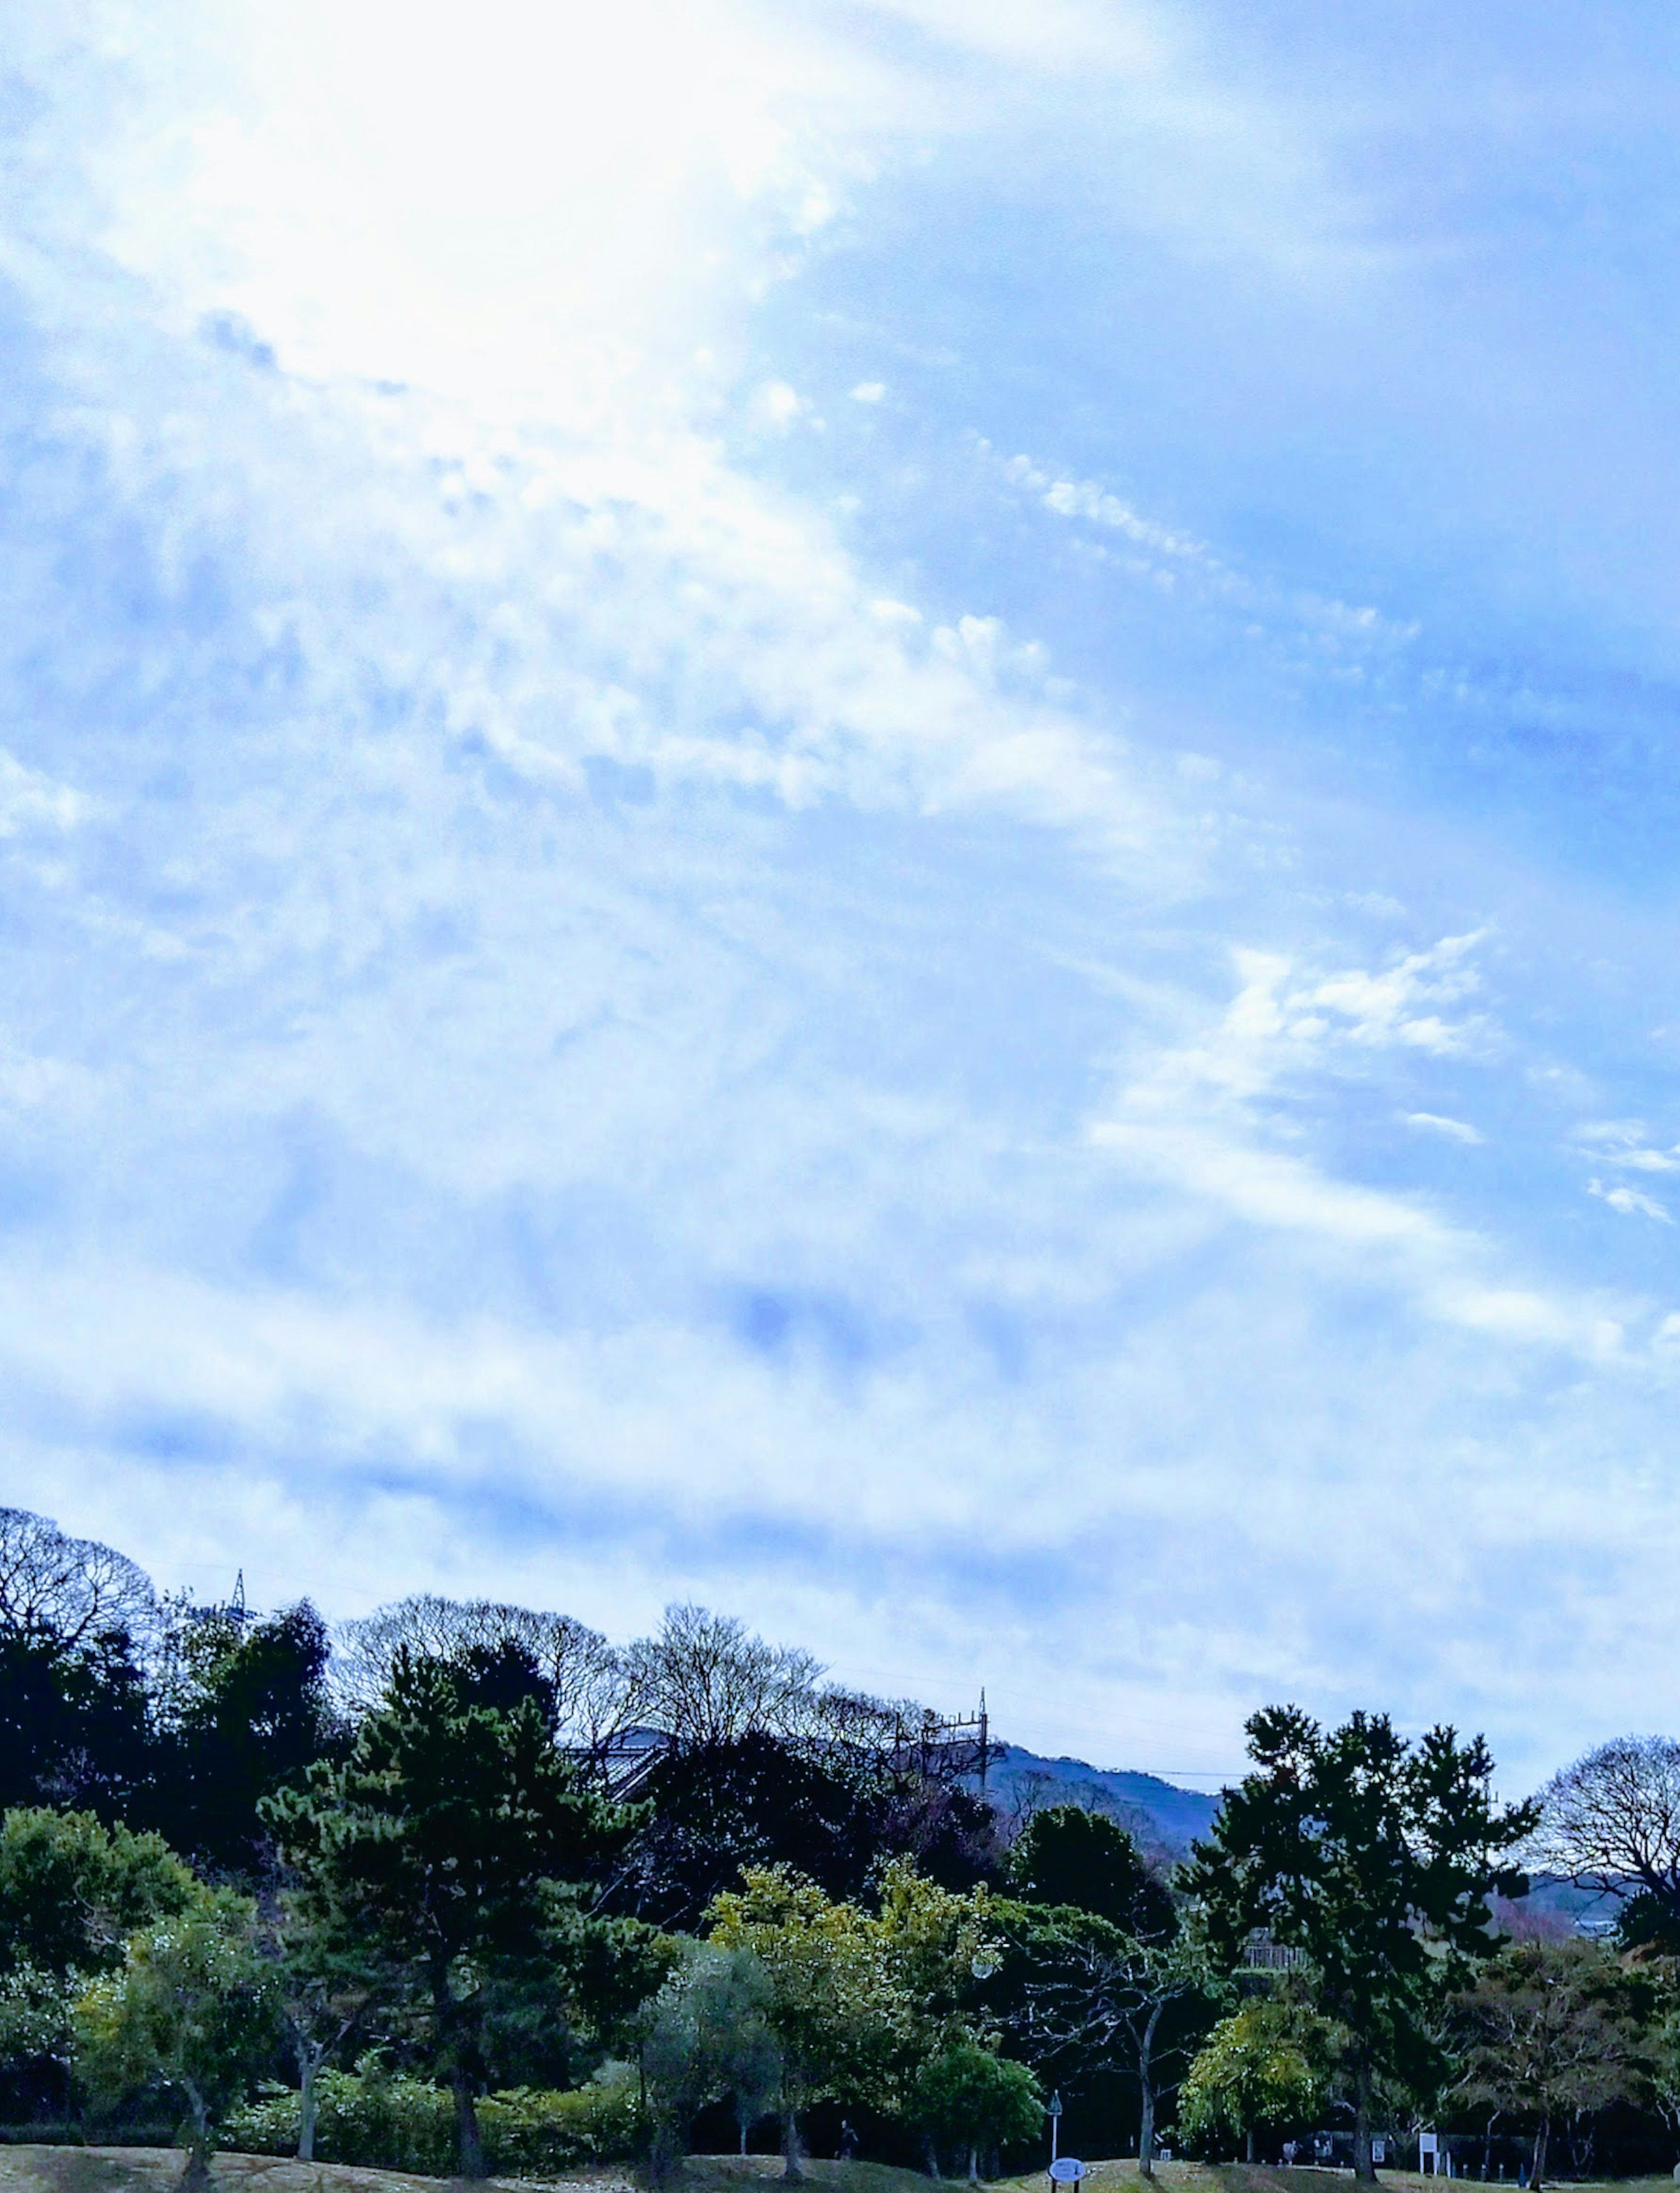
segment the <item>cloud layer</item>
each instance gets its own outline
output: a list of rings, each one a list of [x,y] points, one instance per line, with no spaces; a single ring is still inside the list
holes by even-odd
[[[1615,574],[1603,509],[1563,471],[1515,488],[1494,441],[1465,476],[1460,518],[1382,489],[1394,449],[1443,465],[1469,409],[1427,380],[1351,396],[1373,341],[1426,327],[1443,250],[1381,147],[1453,120],[1318,98],[1341,66],[1383,76],[1380,24],[1351,59],[1316,46],[1285,94],[1261,34],[1221,48],[1170,9],[65,9],[31,28],[10,94],[0,739],[0,1490],[213,1591],[242,1563],[260,1598],[311,1590],[336,1615],[421,1586],[528,1596],[626,1633],[689,1594],[817,1647],[846,1680],[960,1699],[985,1681],[1008,1732],[1117,1762],[1214,1773],[1235,1763],[1243,1714],[1275,1696],[1484,1725],[1519,1775],[1662,1710],[1645,1674],[1673,1652],[1674,1114],[1666,907],[1608,833],[1631,784],[1663,787],[1645,731],[1664,642]],[[1577,570],[1500,566],[1543,492],[1580,520]],[[1094,341],[1092,264],[1129,283],[1125,352]],[[1596,360],[1523,351],[1532,414]],[[1482,388],[1516,341],[1483,301]],[[1569,296],[1520,238],[1494,263]],[[1486,200],[1435,217],[1466,252]]]

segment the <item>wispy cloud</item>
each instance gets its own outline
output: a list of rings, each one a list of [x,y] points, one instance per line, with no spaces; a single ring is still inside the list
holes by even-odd
[[[508,6],[478,22],[390,4],[132,10],[90,3],[21,22],[0,341],[0,1392],[9,1496],[131,1543],[165,1574],[355,1604],[421,1582],[555,1599],[620,1631],[688,1590],[809,1640],[850,1678],[960,1696],[1003,1670],[1014,1730],[1134,1760],[1151,1731],[1226,1749],[1261,1694],[1473,1718],[1538,1766],[1635,1708],[1637,1670],[1671,1653],[1676,1504],[1652,1470],[1680,1371],[1662,1226],[1582,1225],[1582,1177],[1613,1211],[1665,1221],[1647,1177],[1677,1169],[1655,1024],[1673,1024],[1666,953],[1591,862],[1591,770],[1548,816],[1570,854],[1548,867],[1500,772],[1515,752],[1559,771],[1622,661],[1607,638],[1578,690],[1523,637],[1599,630],[1585,598],[1534,577],[1546,540],[1592,565],[1589,502],[1671,467],[1600,460],[1620,400],[1546,434],[1503,391],[1541,408],[1554,329],[1493,324],[1517,276],[1441,308],[1442,251],[1329,84],[1366,70],[1368,25],[1334,66],[1312,38],[1273,77],[1263,14],[1233,39],[1173,5],[822,8]],[[1569,522],[1528,522],[1540,479]]]
[[[1611,1208],[1625,1215],[1642,1215],[1666,1224],[1673,1223],[1666,1205],[1652,1197],[1623,1185],[1608,1188],[1597,1178],[1589,1182],[1589,1192],[1602,1198]]]
[[[1419,1131],[1440,1136],[1449,1140],[1471,1146],[1481,1145],[1486,1139],[1478,1130],[1468,1123],[1448,1117],[1425,1112],[1409,1112],[1401,1115],[1408,1125]]]

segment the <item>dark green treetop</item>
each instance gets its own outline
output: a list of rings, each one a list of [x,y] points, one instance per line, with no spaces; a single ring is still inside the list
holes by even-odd
[[[1133,1836],[1110,1817],[1071,1804],[1041,1810],[1029,1820],[1010,1848],[1008,1870],[1009,1893],[1038,1904],[1072,1906],[1099,1916],[1130,1934],[1149,1940],[1173,1932],[1174,1919],[1171,1895],[1146,1863]]]
[[[1534,1806],[1497,1807],[1489,1790],[1493,1762],[1481,1738],[1462,1743],[1451,1727],[1437,1726],[1409,1744],[1384,1716],[1355,1713],[1343,1726],[1328,1732],[1297,1708],[1266,1708],[1246,1724],[1254,1771],[1226,1799],[1208,1842],[1197,1845],[1180,1884],[1197,1908],[1200,1928],[1215,1953],[1234,1967],[1256,1932],[1301,1953],[1312,1969],[1319,2006],[1348,2032],[1358,2175],[1370,2178],[1371,2099],[1377,2076],[1426,2077],[1430,2047],[1421,2012],[1425,1996],[1441,1979],[1460,1978],[1498,1945],[1489,1921],[1489,1898],[1524,1893],[1528,1881],[1509,1855],[1534,1830]]]
[[[483,2084],[486,2023],[565,1996],[571,1964],[590,1950],[587,1884],[599,1883],[640,1824],[641,1814],[587,1789],[556,1742],[540,1700],[527,1696],[508,1710],[474,1702],[472,1680],[447,1663],[399,1654],[386,1701],[361,1723],[346,1758],[314,1766],[301,1789],[279,1791],[262,1807],[283,1856],[299,1876],[298,1910],[326,1943],[357,1944],[385,1995],[411,2005],[458,2097],[463,2173],[476,2176],[481,2166],[473,2098]]]

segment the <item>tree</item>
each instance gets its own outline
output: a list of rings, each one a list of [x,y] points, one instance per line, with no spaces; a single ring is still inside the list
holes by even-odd
[[[843,1754],[821,1754],[756,1730],[712,1743],[674,1746],[658,1759],[643,1787],[653,1817],[630,1854],[615,1899],[623,1907],[666,1927],[693,1928],[717,1895],[739,1884],[743,1867],[783,1864],[818,1882],[828,1895],[843,1898],[860,1892],[880,1848],[888,1795],[865,1766]]]
[[[1680,2007],[1671,1995],[1668,2005],[1649,2036],[1653,2096],[1659,2111],[1671,2136],[1680,2137]]]
[[[1637,1890],[1651,1901],[1664,1924],[1656,1932],[1680,1930],[1680,1742],[1652,1736],[1620,1738],[1595,1749],[1554,1776],[1540,1795],[1541,1817],[1532,1846],[1532,1863],[1580,1886],[1621,1897]]]
[[[1044,1904],[1071,1906],[1094,1914],[1141,1940],[1163,1938],[1175,1930],[1175,1917],[1170,1894],[1146,1863],[1133,1836],[1112,1818],[1075,1805],[1060,1805],[1034,1812],[1010,1848],[1008,1871],[1010,1891],[1025,1900]]]
[[[148,1803],[154,1765],[145,1680],[127,1635],[117,1630],[67,1644],[47,1635],[0,1629],[0,1806],[57,1804],[92,1810],[110,1819]]]
[[[907,2005],[894,1982],[880,1927],[850,1904],[830,1902],[818,1886],[783,1868],[747,1869],[743,1889],[718,1896],[709,1914],[711,1941],[725,1949],[750,1949],[769,1977],[771,1990],[767,2016],[780,2050],[780,2104],[786,2179],[802,2179],[799,2119],[818,2099],[861,2097],[888,2090],[899,2055]]]
[[[1253,2163],[1257,2135],[1309,2119],[1314,2115],[1323,2087],[1321,2068],[1328,2049],[1322,2022],[1292,2003],[1262,2000],[1251,2002],[1215,2026],[1192,2062],[1179,2090],[1178,2120],[1180,2133],[1191,2145],[1203,2151],[1229,2144],[1242,2146]]]
[[[734,2106],[743,2155],[749,2127],[770,2105],[780,2082],[781,2056],[771,2021],[774,1991],[770,1976],[750,1948],[691,1943],[683,1959],[668,1978],[646,2014],[641,2047],[641,2066],[655,2111],[654,2176],[664,2179],[687,2148],[692,2120],[706,2105],[727,2099]]]
[[[482,1668],[511,1652],[518,1654],[542,1686],[552,1724],[561,1742],[587,1752],[612,1739],[626,1717],[626,1698],[620,1656],[603,1635],[569,1617],[482,1600],[457,1601],[431,1594],[416,1594],[343,1625],[338,1635],[332,1677],[340,1698],[356,1713],[374,1709],[387,1693],[400,1654],[469,1666],[476,1658]]]
[[[1506,1857],[1535,1826],[1534,1807],[1495,1809],[1488,1791],[1492,1761],[1481,1738],[1462,1745],[1451,1728],[1437,1726],[1409,1747],[1385,1716],[1358,1714],[1329,1733],[1295,1708],[1267,1708],[1248,1721],[1249,1750],[1257,1769],[1226,1795],[1208,1843],[1196,1845],[1183,1884],[1198,1906],[1206,1938],[1233,1966],[1256,1931],[1302,1952],[1313,1969],[1319,2007],[1348,2032],[1357,2176],[1372,2179],[1373,2099],[1379,2076],[1421,2070],[1421,1995],[1440,1965],[1487,1956],[1495,1945],[1488,1921],[1488,1898],[1523,1893],[1527,1878]]]
[[[972,2036],[978,2019],[976,1977],[995,1969],[1004,1948],[991,1923],[991,1899],[984,1887],[960,1893],[924,1876],[908,1859],[895,1857],[883,1869],[875,1926],[890,1977],[902,2001],[900,2024],[910,2056],[917,2062]]]
[[[54,1973],[90,1973],[119,1965],[129,1937],[155,1921],[180,1915],[191,1907],[203,1892],[190,1870],[157,1834],[133,1832],[121,1823],[108,1828],[90,1814],[17,1807],[0,1820],[0,1968],[26,1967]]]
[[[715,1747],[757,1733],[791,1738],[809,1732],[815,1721],[820,1664],[802,1649],[769,1646],[734,1618],[720,1617],[690,1603],[667,1606],[660,1632],[630,1646],[625,1657],[625,1681],[635,1713],[683,1747]]]
[[[1133,1936],[1093,1914],[1060,1906],[1048,1912],[1032,1948],[1032,1968],[1024,1990],[1023,2011],[1014,2022],[1016,2041],[1051,2077],[1088,2076],[1095,2070],[1111,2067],[1129,2070],[1137,2080],[1140,2103],[1139,2167],[1141,2176],[1152,2179],[1157,2109],[1169,2065],[1186,2051],[1205,2024],[1218,1984],[1195,1940],[1180,1931],[1149,1941]]]
[[[313,1766],[302,1789],[280,1791],[263,1807],[284,1857],[300,1874],[299,1909],[324,1941],[366,1957],[377,1984],[410,2006],[455,2097],[461,2174],[483,2174],[475,2101],[484,2083],[486,2030],[502,1994],[517,1995],[522,2015],[538,2007],[557,2017],[588,1935],[578,1887],[599,1878],[638,1826],[640,1815],[583,1789],[534,1699],[509,1712],[470,1703],[460,1669],[399,1652],[386,1702],[362,1722],[346,1758]]]
[[[206,2186],[218,2120],[272,2043],[271,1976],[256,1947],[252,1904],[226,1891],[207,1895],[194,1909],[134,1936],[121,1971],[94,1980],[74,2007],[77,2068],[92,2091],[107,2103],[120,2102],[153,2083],[180,2094],[188,2107],[191,2131],[182,2185]]]
[[[151,1582],[132,1560],[97,1542],[68,1537],[51,1520],[22,1509],[0,1507],[0,1636],[68,1652],[94,1645],[99,1639],[119,1634],[139,1640],[147,1635],[157,1602]]]
[[[325,1623],[309,1601],[254,1620],[237,1607],[195,1608],[177,1601],[169,1638],[164,1703],[169,1724],[161,1750],[159,1815],[172,1841],[208,1871],[254,1883],[272,1870],[268,1834],[260,1816],[260,1801],[341,1745],[341,1731],[326,1686],[329,1646]]]
[[[265,1931],[263,1948],[270,1961],[275,2011],[299,2074],[299,2131],[296,2153],[299,2161],[313,2161],[321,2074],[359,2028],[375,1996],[379,1968],[362,1944],[346,1940],[334,1927],[311,1926],[294,1894],[283,1898]]]
[[[145,1681],[135,1652],[151,1638],[157,1603],[150,1581],[132,1560],[98,1542],[68,1537],[51,1520],[19,1509],[0,1508],[0,1806],[53,1802],[89,1807],[112,1818],[142,1795],[151,1775],[150,1735]]]
[[[1632,2093],[1650,2068],[1643,2036],[1652,1992],[1640,1978],[1624,1970],[1595,1942],[1529,1940],[1510,1944],[1483,1968],[1461,2010],[1466,2049],[1466,2074],[1459,2090],[1466,2098],[1534,2120],[1535,2127],[1530,2178],[1533,2193],[1544,2185],[1551,2135],[1559,2117],[1591,2112]]]
[[[135,1834],[120,1824],[109,1829],[91,1815],[38,1808],[9,1812],[0,1824],[0,2062],[14,2085],[32,2099],[51,2092],[64,2107],[68,2104],[71,2006],[95,1974],[120,1967],[128,1939],[137,1931],[162,1919],[179,1916],[199,1901],[203,1890],[190,1872],[155,1834]]]
[[[966,2146],[969,2180],[978,2180],[980,2154],[1031,2139],[1043,2125],[1044,2104],[1037,2078],[1026,2064],[1000,2057],[969,2038],[956,2041],[922,2065],[911,2089],[911,2114],[927,2135],[934,2160],[941,2145]]]

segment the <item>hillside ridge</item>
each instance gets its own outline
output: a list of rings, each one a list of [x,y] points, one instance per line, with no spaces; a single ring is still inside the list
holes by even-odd
[[[1045,1755],[1010,1742],[988,1768],[988,1792],[1004,1816],[1022,1815],[1049,1804],[1071,1803],[1111,1815],[1160,1856],[1175,1860],[1186,1856],[1191,1843],[1209,1832],[1220,1805],[1219,1795],[1184,1788],[1142,1770],[1100,1767],[1069,1755]]]

